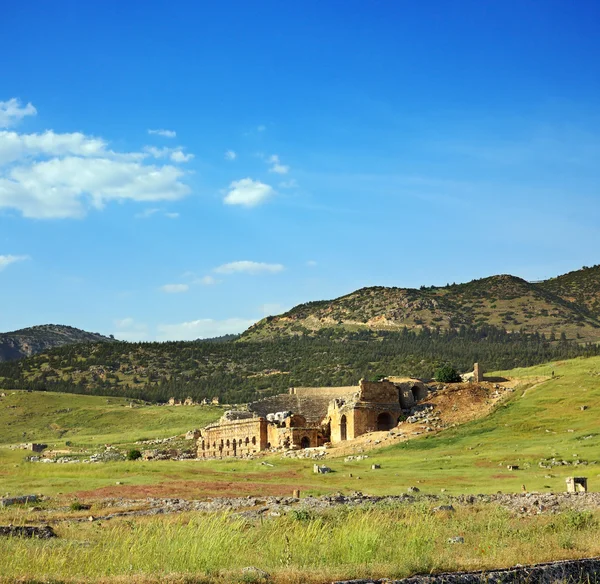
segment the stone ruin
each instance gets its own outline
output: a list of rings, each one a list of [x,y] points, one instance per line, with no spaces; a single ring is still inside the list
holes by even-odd
[[[376,382],[361,380],[357,386],[333,388],[291,388],[289,392],[249,404],[247,411],[226,411],[218,422],[201,430],[198,440],[197,454],[199,458],[248,457],[265,450],[296,450],[320,447],[328,443],[335,443],[353,439],[368,432],[389,430],[395,427],[418,402],[428,397],[429,388],[418,379],[390,377]]]
[[[567,492],[572,493],[583,492],[587,492],[587,477],[569,477],[566,479],[567,487]]]

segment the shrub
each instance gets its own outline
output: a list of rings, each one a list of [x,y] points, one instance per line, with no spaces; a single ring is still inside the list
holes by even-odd
[[[136,460],[142,457],[142,455],[140,451],[136,449],[133,449],[128,451],[127,456],[127,460]]]
[[[435,371],[434,378],[437,382],[448,383],[460,382],[461,378],[459,374],[455,368],[450,365],[443,365]]]
[[[91,506],[87,504],[84,504],[78,501],[73,501],[70,505],[70,509],[73,511],[77,511],[86,510],[90,509]]]

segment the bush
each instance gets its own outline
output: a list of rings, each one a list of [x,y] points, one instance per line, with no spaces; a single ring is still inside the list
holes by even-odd
[[[450,365],[444,365],[435,371],[434,378],[437,382],[448,383],[460,382],[461,378],[459,374],[455,368]]]
[[[70,509],[73,511],[89,510],[91,506],[87,504],[84,504],[78,501],[75,501],[70,504]]]
[[[133,449],[128,451],[127,456],[127,460],[136,460],[142,457],[142,455],[140,451],[136,449]]]

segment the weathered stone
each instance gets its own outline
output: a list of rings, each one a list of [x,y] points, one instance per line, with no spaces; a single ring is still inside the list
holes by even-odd
[[[0,536],[11,537],[19,537],[32,538],[47,539],[57,537],[52,527],[47,525],[39,527],[31,526],[0,526]]]
[[[39,497],[36,495],[24,495],[26,496],[8,497],[0,499],[0,507],[6,507],[14,505],[26,504],[31,503],[35,503],[39,502]]]

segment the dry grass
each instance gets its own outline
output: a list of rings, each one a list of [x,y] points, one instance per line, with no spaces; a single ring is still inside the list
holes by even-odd
[[[404,577],[412,574],[456,570],[487,569],[600,554],[600,541],[597,537],[600,513],[567,512],[554,516],[517,517],[496,506],[464,506],[449,514],[433,513],[428,503],[354,509],[340,508],[320,514],[299,511],[258,521],[251,521],[226,513],[211,514],[187,513],[181,515],[86,523],[63,523],[56,526],[59,539],[44,541],[11,539],[0,542],[0,581],[90,581],[185,582],[258,582],[261,578],[242,572],[243,567],[254,566],[269,573],[275,583],[305,582],[316,583],[349,578]],[[464,536],[465,544],[450,544],[448,537]]]

